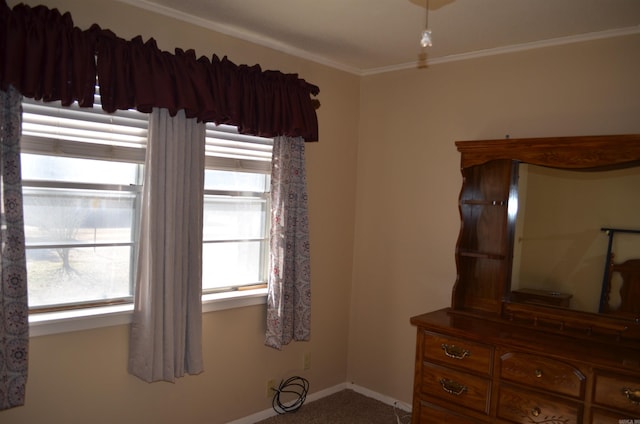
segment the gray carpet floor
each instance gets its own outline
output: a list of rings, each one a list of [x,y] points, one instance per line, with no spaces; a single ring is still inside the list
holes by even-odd
[[[410,422],[409,413],[360,394],[350,390],[345,390],[309,403],[303,404],[301,408],[296,411],[276,416],[263,420],[255,424],[399,424],[406,424]]]

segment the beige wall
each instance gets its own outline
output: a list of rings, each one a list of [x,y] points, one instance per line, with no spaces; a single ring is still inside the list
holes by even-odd
[[[459,227],[457,200],[461,180],[454,140],[514,137],[640,132],[639,36],[621,38],[477,59],[360,78],[111,1],[46,0],[46,4],[72,11],[76,24],[84,28],[95,21],[126,39],[139,34],[157,39],[161,48],[192,47],[200,54],[228,55],[232,61],[292,72],[321,87],[320,142],[307,145],[312,254],[313,305],[312,342],[289,345],[281,353],[262,346],[264,307],[251,307],[204,315],[205,373],[184,378],[173,384],[140,382],[126,373],[127,328],[123,326],[32,339],[27,406],[0,413],[2,423],[85,422],[223,423],[271,407],[263,395],[265,380],[299,374],[309,378],[313,392],[348,381],[409,404],[413,380],[414,332],[408,317],[448,305],[455,276],[454,250]],[[312,352],[312,369],[301,372],[303,352]]]
[[[362,78],[361,94],[353,290],[349,350],[349,380],[393,398],[410,401],[412,387],[415,333],[408,317],[449,305],[451,289],[456,277],[454,251],[460,223],[457,202],[460,186],[459,155],[454,146],[456,140],[502,138],[508,134],[512,137],[562,136],[640,132],[640,36],[629,36],[462,61]]]
[[[359,79],[355,76],[215,33],[211,31],[128,6],[116,1],[96,0],[32,0],[30,4],[43,4],[71,12],[77,26],[85,28],[95,22],[124,38],[142,34],[144,39],[155,37],[161,49],[173,51],[175,47],[194,48],[198,55],[226,55],[237,64],[260,64],[263,68],[298,74],[321,89],[319,97],[322,105],[319,111],[320,142],[306,144],[312,256],[312,340],[307,343],[294,343],[279,351],[264,346],[264,305],[204,314],[204,374],[179,379],[175,384],[163,383],[147,384],[127,374],[128,327],[124,326],[32,338],[26,406],[0,413],[2,424],[32,423],[91,423],[220,424],[271,408],[270,399],[265,397],[266,380],[301,375],[310,380],[313,393],[346,382],[349,308],[355,209],[355,168],[359,91]],[[311,351],[311,370],[303,371],[303,354]]]

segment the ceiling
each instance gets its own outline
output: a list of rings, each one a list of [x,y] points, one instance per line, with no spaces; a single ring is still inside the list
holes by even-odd
[[[425,26],[425,0],[119,0],[133,5],[165,14],[230,35],[360,75],[364,75],[417,66],[424,63],[433,64],[470,57],[640,32],[640,0],[429,0],[428,22],[433,35],[433,46],[425,49],[419,46],[420,35]]]

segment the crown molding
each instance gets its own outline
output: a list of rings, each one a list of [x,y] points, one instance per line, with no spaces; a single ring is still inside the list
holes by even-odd
[[[512,53],[548,47],[558,46],[601,39],[640,34],[640,25],[636,26],[583,34],[538,41],[476,51],[465,53],[439,57],[426,61],[426,65],[433,65],[492,56],[496,55]],[[401,70],[416,68],[418,62],[410,62],[402,64],[385,67],[375,68],[360,71],[360,76],[365,76]]]
[[[259,35],[253,32],[214,22],[145,0],[117,0],[119,2],[167,16],[230,36],[285,53],[353,74],[360,75],[362,70],[316,55],[311,54],[301,49],[298,49],[273,39]]]
[[[195,25],[246,41],[269,48],[339,70],[359,76],[367,76],[415,68],[419,65],[417,61],[377,68],[361,69],[346,65],[318,55],[311,54],[305,50],[299,49],[273,39],[245,30],[214,22],[145,0],[116,0],[123,3],[170,17]],[[588,41],[629,35],[640,34],[640,25],[635,26],[569,36],[482,50],[427,59],[425,65],[430,66],[447,63],[518,52],[541,48],[557,46]]]

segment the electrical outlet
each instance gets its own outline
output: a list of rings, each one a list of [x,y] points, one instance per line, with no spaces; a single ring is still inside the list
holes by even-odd
[[[309,370],[311,367],[311,354],[312,353],[308,352],[303,355],[303,369],[305,370]]]
[[[271,379],[266,382],[265,394],[267,398],[271,398],[274,394],[274,388],[276,388],[276,383],[274,379]]]

